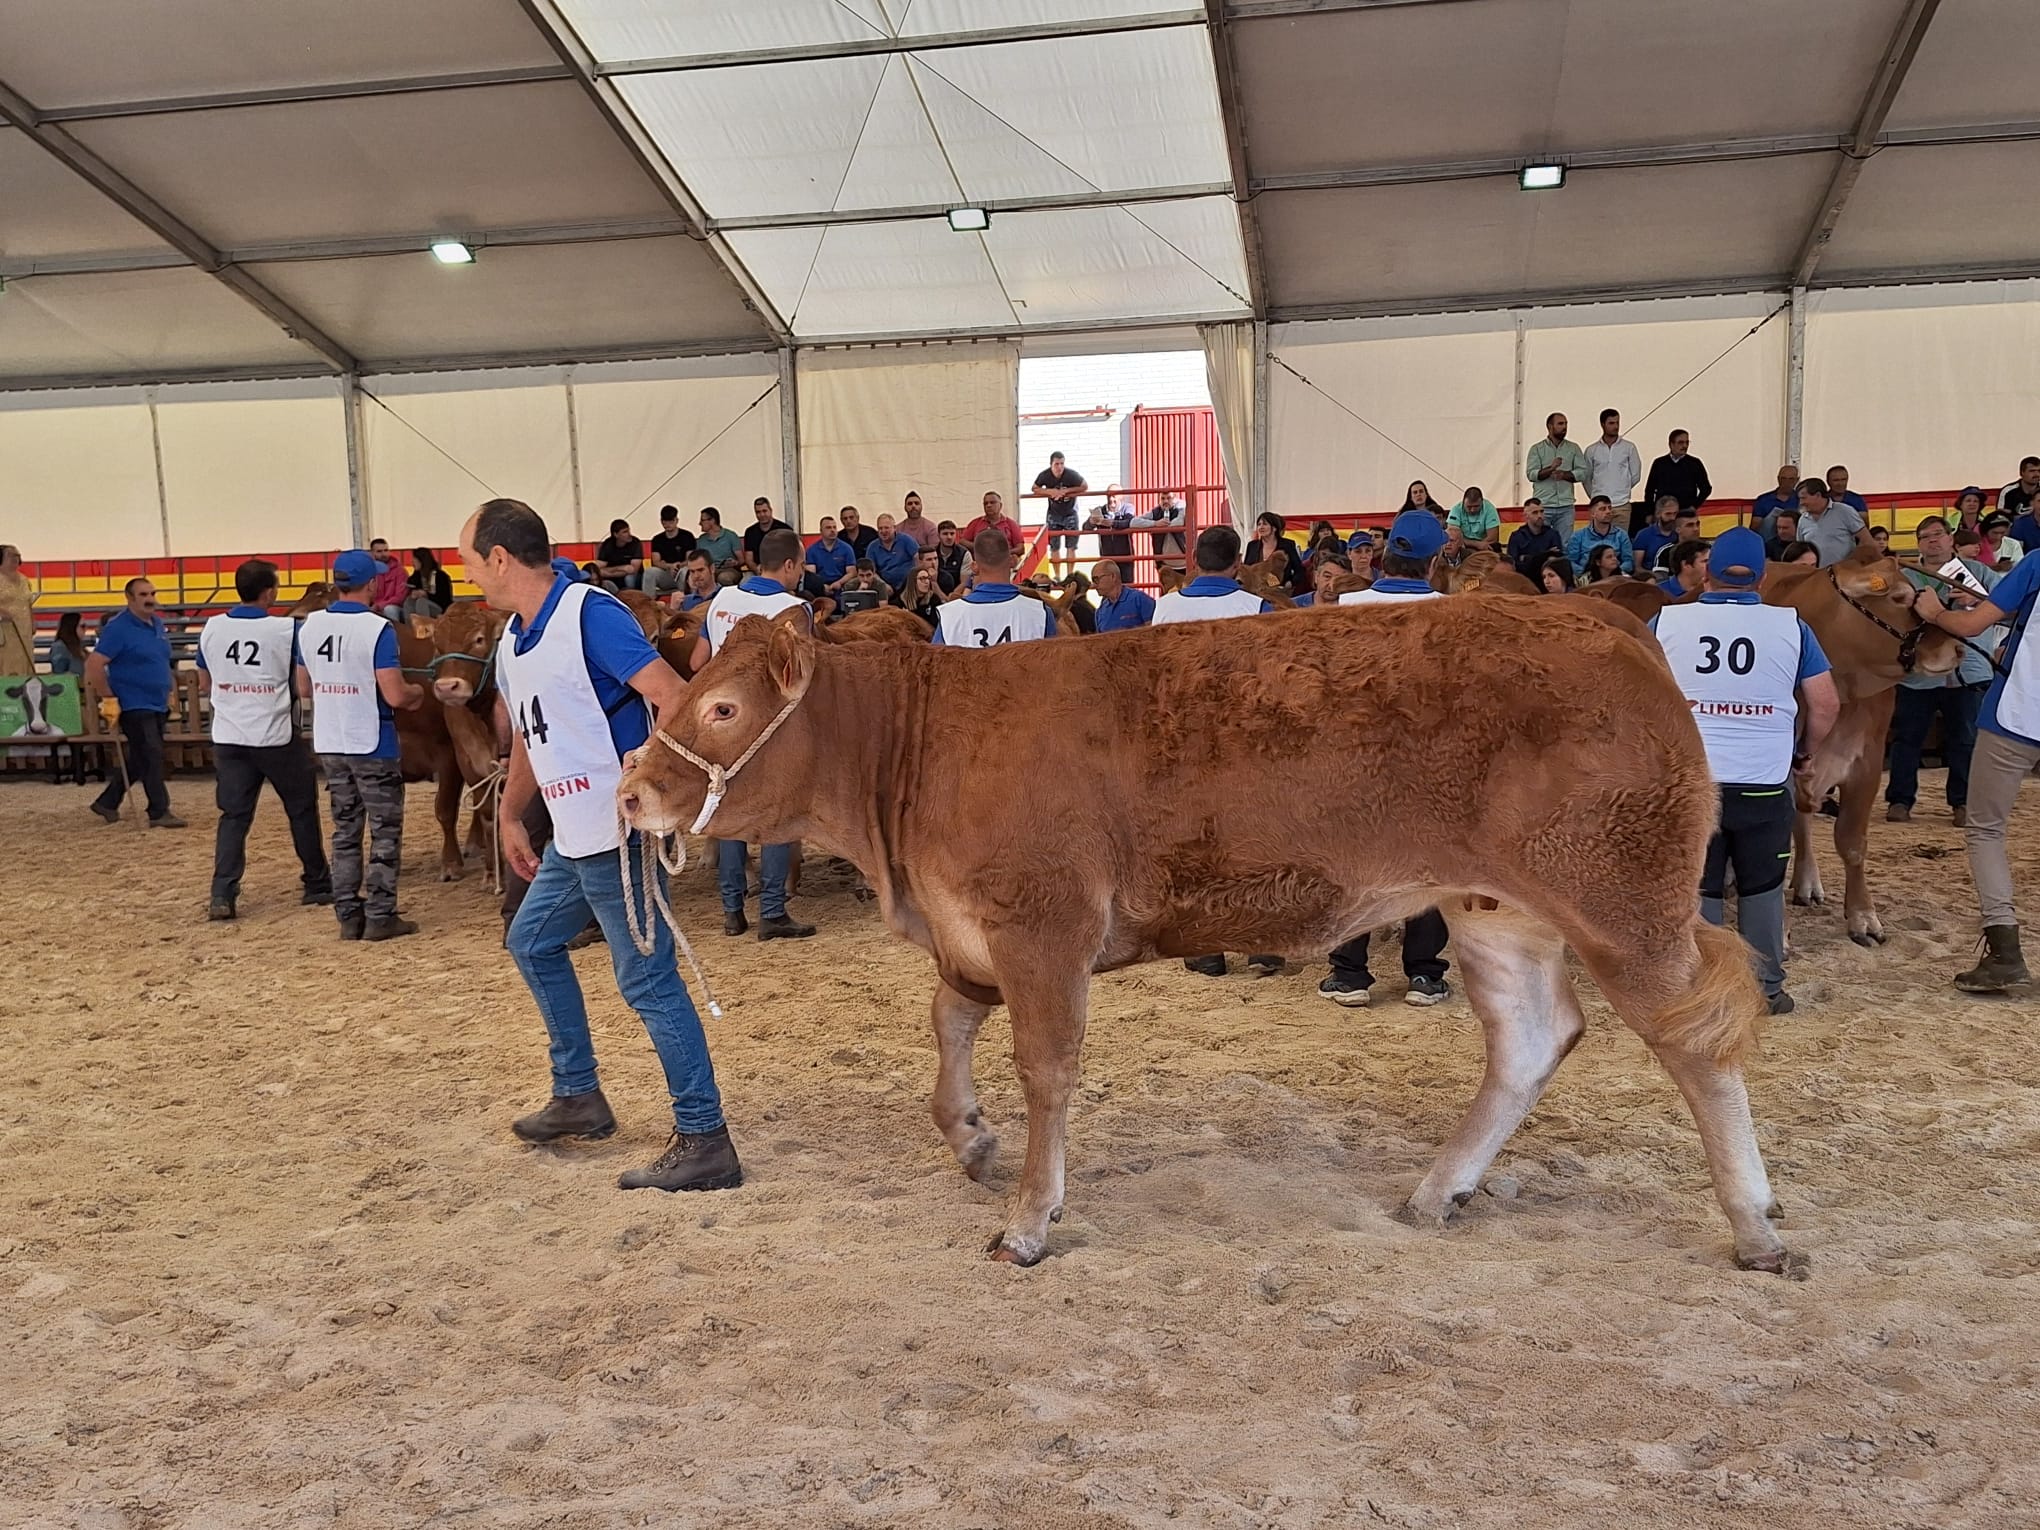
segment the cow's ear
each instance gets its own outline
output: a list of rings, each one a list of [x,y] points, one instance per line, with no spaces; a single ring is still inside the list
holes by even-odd
[[[771,619],[767,656],[768,673],[774,685],[789,702],[804,694],[812,675],[816,645],[808,634],[805,608],[793,607]]]
[[[433,619],[428,618],[414,614],[410,621],[410,630],[415,637],[422,639],[430,639],[435,629],[435,623]]]

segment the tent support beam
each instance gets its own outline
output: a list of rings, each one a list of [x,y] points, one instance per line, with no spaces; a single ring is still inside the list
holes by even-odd
[[[1867,159],[1877,146],[1877,139],[1942,0],[1911,0],[1884,54],[1860,112],[1853,133],[1801,245],[1791,273],[1791,284],[1797,289],[1810,284]]]
[[[1256,323],[1265,326],[1267,303],[1262,244],[1257,212],[1250,194],[1250,178],[1241,95],[1224,0],[1206,0],[1205,13],[1231,177],[1231,192],[1240,222],[1251,310]]]
[[[594,73],[603,78],[650,73],[665,73],[864,56],[939,51],[947,49],[1068,38],[1083,38],[1122,32],[1159,30],[1203,23],[1206,15],[1195,8],[1154,13],[965,31],[900,35],[875,35],[871,37],[783,47],[611,61],[597,66]]]
[[[351,546],[365,548],[369,541],[369,519],[365,493],[364,460],[361,437],[361,396],[358,375],[350,372],[340,378],[340,398],[342,406],[348,478]]]
[[[394,78],[99,103],[43,110],[41,117],[44,122],[70,122],[316,101],[364,99],[368,97],[516,84],[572,80],[572,72],[562,64]]]
[[[1807,290],[1804,286],[1795,286],[1790,293],[1784,435],[1784,461],[1799,465],[1802,448],[1803,418],[1803,389],[1806,347]]]
[[[787,345],[778,351],[781,475],[781,513],[787,524],[798,530],[802,527],[801,505],[800,439],[798,409],[798,391],[795,348]]]
[[[1123,191],[1103,190],[1052,196],[978,200],[971,204],[993,214],[1131,205],[1234,194],[1230,181]],[[714,232],[892,222],[943,217],[955,206],[954,202],[806,213],[743,216],[709,220]]]
[[[187,260],[265,314],[295,340],[321,355],[336,372],[356,371],[358,363],[351,353],[253,276],[234,266],[190,227],[58,125],[48,123],[28,101],[0,81],[0,117],[28,135],[38,146],[157,236],[178,250]]]

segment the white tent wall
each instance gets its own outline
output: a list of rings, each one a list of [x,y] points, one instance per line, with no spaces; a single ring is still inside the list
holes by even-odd
[[[396,547],[452,547],[464,522],[480,502],[493,497],[516,497],[540,512],[558,541],[576,541],[564,373],[556,370],[521,374],[462,374],[367,380],[360,411],[370,535],[385,537]]]
[[[158,556],[165,552],[150,415],[142,389],[123,389],[100,393],[0,393],[0,542],[17,544],[28,561]]]
[[[896,512],[906,490],[920,490],[927,505],[949,507],[952,520],[975,516],[983,492],[997,488],[1024,520],[1039,517],[1011,500],[1017,451],[1018,347],[1001,341],[847,351],[801,352],[797,362],[803,530],[812,530],[822,516],[854,503],[872,524],[879,512]]]
[[[669,502],[681,510],[680,526],[694,532],[701,507],[716,506],[727,527],[740,532],[751,523],[751,501],[762,493],[779,505],[782,496],[780,406],[772,357],[731,357],[720,373],[704,369],[702,375],[590,381],[588,369],[575,371],[574,393],[584,521],[590,541],[605,535],[611,518],[628,518],[637,536],[648,537],[657,530],[657,508]]]
[[[349,533],[349,497],[342,407],[333,384],[313,384],[316,394],[297,397],[220,397],[172,402],[187,390],[162,389],[157,412],[171,556],[256,554],[344,546]]]
[[[1865,494],[1956,488],[1975,482],[1993,490],[2016,476],[2019,458],[2040,453],[2040,389],[2035,358],[2040,355],[2040,282],[2018,281],[1935,288],[1838,289],[1814,294],[1807,326],[1802,469],[1816,473],[1837,462],[1850,466],[1852,487]]]

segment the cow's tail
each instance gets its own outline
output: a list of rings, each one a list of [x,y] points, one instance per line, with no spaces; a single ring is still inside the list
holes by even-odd
[[[1722,1064],[1738,1064],[1754,1049],[1767,1007],[1750,966],[1748,950],[1738,935],[1695,918],[1692,932],[1701,961],[1690,988],[1678,1000],[1651,1018],[1652,1029],[1662,1042]]]

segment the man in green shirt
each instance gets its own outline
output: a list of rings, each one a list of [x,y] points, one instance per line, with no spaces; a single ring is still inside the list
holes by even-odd
[[[1588,464],[1584,452],[1567,438],[1568,421],[1562,413],[1554,413],[1547,417],[1547,436],[1531,446],[1526,463],[1526,475],[1539,499],[1546,507],[1547,522],[1556,530],[1562,540],[1569,537],[1573,526],[1576,486],[1587,478]]]
[[[1460,503],[1451,509],[1447,517],[1447,530],[1457,527],[1467,544],[1493,543],[1499,550],[1500,536],[1500,519],[1497,509],[1486,500],[1480,487],[1469,487]]]

